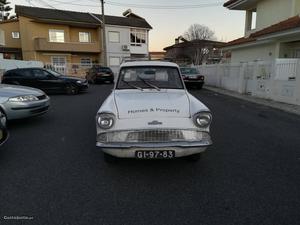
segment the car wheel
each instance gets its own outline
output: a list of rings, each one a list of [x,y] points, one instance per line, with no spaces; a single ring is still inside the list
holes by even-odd
[[[114,80],[110,80],[110,83],[113,84],[114,84]]]
[[[74,95],[78,93],[78,87],[74,86],[76,85],[70,84],[69,84],[66,89],[67,93],[67,94],[72,95]]]
[[[198,88],[197,86],[198,89],[202,89],[203,85],[204,84],[198,84]]]
[[[117,158],[109,154],[105,153],[103,153],[104,159],[105,162],[108,163],[115,163],[117,160]]]
[[[186,157],[187,160],[191,162],[196,162],[200,160],[201,159],[201,155],[203,154],[199,153],[196,153],[198,154],[194,154]]]
[[[1,107],[0,110],[1,113],[0,114],[0,119],[2,124],[6,125],[7,123],[7,116],[3,109]]]

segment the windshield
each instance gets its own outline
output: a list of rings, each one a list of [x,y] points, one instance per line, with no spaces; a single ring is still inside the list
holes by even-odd
[[[141,67],[125,67],[121,69],[119,78],[117,86],[117,89],[153,89],[160,90],[161,88],[170,89],[183,89],[183,86],[178,69],[175,67],[170,67],[148,66]]]
[[[57,77],[63,76],[63,75],[55,71],[49,69],[45,69],[48,70],[46,71],[53,75]]]
[[[198,74],[198,72],[196,68],[180,68],[182,74],[186,75],[193,74]]]

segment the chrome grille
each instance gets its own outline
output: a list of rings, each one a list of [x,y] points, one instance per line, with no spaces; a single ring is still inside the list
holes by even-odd
[[[181,130],[143,130],[139,131],[133,131],[128,133],[127,138],[126,140],[129,142],[160,142],[177,141],[181,141],[185,140],[184,136]]]

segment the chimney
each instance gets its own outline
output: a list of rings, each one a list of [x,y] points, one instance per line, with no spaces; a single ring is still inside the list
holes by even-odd
[[[179,44],[179,38],[175,38],[175,44]]]

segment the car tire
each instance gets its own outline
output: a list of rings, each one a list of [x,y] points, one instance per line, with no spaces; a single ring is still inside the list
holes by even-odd
[[[191,162],[196,162],[200,160],[202,155],[201,153],[196,153],[198,154],[194,154],[186,157],[187,160]]]
[[[73,84],[69,84],[66,88],[67,94],[72,95],[78,94],[78,87],[77,87]]]
[[[200,89],[202,89],[203,85],[204,84],[198,84],[197,88]]]
[[[4,116],[5,121],[5,125],[7,125],[7,120],[8,122],[7,117],[7,116],[4,110],[0,107],[0,113],[1,111],[3,118]],[[0,119],[1,119],[1,118],[0,117]]]
[[[109,164],[113,163],[116,163],[117,159],[117,158],[109,154],[105,153],[103,153],[104,161],[107,163],[111,163]]]

